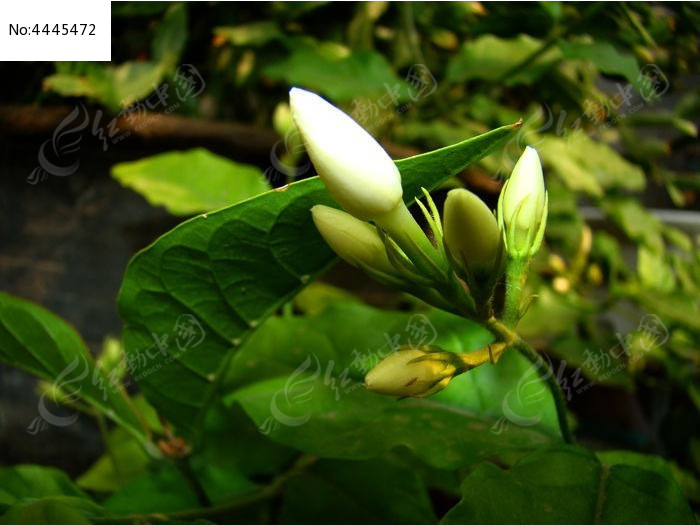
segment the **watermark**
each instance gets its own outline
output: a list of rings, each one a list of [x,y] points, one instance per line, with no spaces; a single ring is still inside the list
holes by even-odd
[[[98,109],[93,118],[81,102],[58,124],[51,138],[42,143],[37,156],[38,166],[32,170],[26,180],[30,184],[35,185],[50,176],[65,177],[73,174],[79,169],[80,161],[79,153],[83,137],[88,133],[101,143],[103,151],[107,151],[110,145],[117,144],[131,136],[132,132],[146,128],[157,120],[175,111],[184,103],[202,93],[206,85],[198,70],[191,64],[181,64],[169,81],[153,87],[153,93],[146,98],[128,105],[122,101],[123,109],[103,126],[102,122],[104,113]],[[118,126],[119,119],[123,119],[132,126],[130,130],[120,130]],[[150,111],[159,111],[148,116]]]
[[[529,145],[541,150],[546,147],[547,136],[535,138],[539,134],[553,129],[553,134],[566,140],[568,150],[577,142],[597,135],[615,126],[625,119],[662,97],[670,89],[670,84],[666,76],[656,64],[646,64],[641,68],[635,83],[620,84],[615,82],[615,92],[605,101],[584,100],[582,113],[575,118],[571,124],[566,124],[569,113],[562,109],[556,116],[548,104],[542,103],[535,113],[528,117],[515,135],[504,148],[502,166],[513,166],[523,146]],[[507,177],[506,168],[502,168],[493,176],[493,180],[503,180]]]
[[[416,314],[409,318],[403,333],[398,332],[392,335],[383,333],[385,344],[376,349],[360,352],[356,349],[352,350],[353,360],[348,366],[335,373],[336,363],[331,358],[324,368],[316,354],[310,353],[288,378],[283,388],[275,392],[270,402],[270,415],[260,426],[258,430],[266,435],[277,430],[280,425],[291,426],[300,426],[308,422],[312,415],[311,410],[304,410],[303,405],[312,399],[313,392],[318,384],[317,380],[323,376],[323,385],[332,391],[336,401],[340,400],[342,394],[347,394],[363,385],[350,377],[351,370],[364,375],[383,359],[397,350],[399,346],[408,346],[412,348],[432,344],[437,338],[437,332],[426,315]]]
[[[101,393],[102,403],[109,399],[108,388],[113,394],[122,391],[130,384],[131,380],[139,381],[181,357],[186,351],[199,345],[204,341],[206,334],[197,318],[191,314],[182,314],[177,319],[170,333],[159,334],[151,333],[155,343],[144,350],[137,349],[129,354],[124,354],[121,360],[107,373],[96,363],[86,355],[78,355],[66,367],[40,397],[37,408],[39,415],[33,419],[26,429],[27,433],[34,435],[50,426],[65,427],[74,423],[79,418],[79,413],[76,409],[67,415],[53,413],[47,404],[47,399],[60,406],[69,406],[81,399],[81,392],[86,380]],[[130,380],[123,381],[123,371],[129,371]],[[171,352],[167,352],[173,340],[177,349]],[[156,360],[159,353],[163,359]]]
[[[548,365],[545,375],[541,375],[540,368],[543,364],[536,364],[528,368],[519,381],[515,388],[507,393],[502,402],[503,415],[492,426],[490,431],[497,435],[510,428],[512,424],[519,426],[533,426],[540,422],[544,415],[543,401],[547,391],[545,381],[554,375],[566,398],[567,402],[572,400],[574,394],[581,394],[596,384],[623,370],[644,357],[650,351],[663,345],[669,339],[669,332],[659,317],[654,314],[647,314],[640,321],[638,326],[635,330],[624,335],[615,333],[618,343],[607,350],[599,349],[595,352],[588,349],[584,350],[585,361],[567,376],[567,362],[562,360],[556,370],[546,353],[541,355]],[[587,382],[582,375],[582,368],[597,378]],[[642,352],[636,352],[632,349],[633,345]]]
[[[372,134],[381,126],[394,119],[400,114],[406,112],[416,103],[434,93],[437,88],[437,81],[425,64],[414,64],[409,69],[404,79],[404,83],[398,82],[393,85],[387,83],[383,85],[385,93],[375,100],[370,100],[358,98],[352,100],[349,115],[367,131]],[[303,140],[296,126],[290,126],[284,137],[276,142],[271,149],[270,156],[271,166],[265,170],[265,175],[272,184],[281,178],[288,180],[302,176],[310,170],[312,165],[308,160],[302,164],[295,163],[301,157],[305,150]],[[396,110],[379,118],[380,110],[387,110],[393,106]],[[402,89],[403,88],[409,101],[403,102]]]

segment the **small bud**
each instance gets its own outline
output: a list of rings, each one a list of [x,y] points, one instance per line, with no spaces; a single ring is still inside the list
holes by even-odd
[[[388,258],[384,243],[373,226],[366,222],[360,220],[341,210],[322,205],[316,205],[311,208],[312,216],[315,224],[324,239],[337,255],[354,266],[362,268],[367,267],[391,275],[395,273],[395,269]]]
[[[499,222],[504,232],[504,238],[508,254],[515,258],[527,258],[537,252],[541,243],[546,222],[548,197],[545,190],[541,164],[536,150],[528,146],[516,164],[510,177],[504,186],[500,195],[498,208]]]
[[[481,199],[471,192],[465,189],[457,189],[449,191],[444,207],[444,236],[446,247],[453,260],[467,269],[469,274],[478,276],[492,274],[499,259],[502,245],[502,237],[496,220],[493,214]]]
[[[321,179],[332,196],[341,207],[359,219],[369,220],[393,210],[402,200],[403,193],[399,171],[392,160],[375,139],[348,115],[314,93],[293,87],[290,92],[290,103],[294,119],[305,143],[309,155]]]
[[[367,373],[365,377],[365,384],[366,388],[377,393],[405,397],[424,397],[434,394],[446,387],[454,376],[463,371],[462,363],[457,355],[432,346],[422,346],[417,348],[401,348],[384,359]]]

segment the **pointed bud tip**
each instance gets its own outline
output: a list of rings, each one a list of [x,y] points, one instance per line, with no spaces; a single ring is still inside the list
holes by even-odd
[[[369,220],[391,211],[400,203],[403,193],[400,174],[397,167],[378,142],[349,115],[316,94],[294,86],[289,92],[292,114],[310,157],[319,176],[337,203],[347,211],[360,219]]]

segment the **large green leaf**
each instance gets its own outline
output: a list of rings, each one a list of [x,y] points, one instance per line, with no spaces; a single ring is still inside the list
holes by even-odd
[[[507,352],[496,365],[485,365],[458,377],[442,392],[429,398],[399,400],[367,391],[360,383],[365,372],[396,344],[433,343],[453,351],[468,351],[483,347],[493,339],[488,331],[478,325],[444,312],[435,311],[426,316],[407,313],[387,312],[356,303],[339,303],[314,316],[290,318],[272,317],[261,327],[235,357],[224,387],[234,391],[225,398],[226,403],[240,403],[255,422],[270,438],[313,455],[349,459],[376,457],[396,447],[405,447],[427,463],[440,468],[456,468],[500,452],[531,448],[555,440],[558,432],[552,398],[528,361],[514,351]]]
[[[695,524],[694,516],[679,487],[671,477],[662,475],[656,467],[647,468],[627,462],[621,463],[599,460],[592,452],[577,447],[561,445],[535,452],[519,461],[510,470],[504,470],[491,463],[484,463],[471,472],[462,485],[463,498],[457,506],[450,510],[442,521],[443,525],[470,523],[507,525],[525,523],[552,524],[657,524],[662,523]]]
[[[66,322],[39,306],[0,292],[0,361],[25,370],[54,384],[71,397],[77,397],[95,406],[138,438],[143,438],[143,429],[137,417],[126,401],[119,383],[110,385],[110,380],[95,363],[80,336]],[[55,419],[48,413],[42,397],[37,413],[50,424],[70,424],[71,417],[67,416]]]
[[[329,460],[321,460],[301,475],[290,479],[284,489],[285,498],[280,513],[282,523],[289,524],[332,523],[338,525],[374,524],[379,525],[427,525],[437,522],[425,487],[416,472],[382,459],[368,462]]]
[[[333,204],[320,179],[314,177],[259,196],[211,214],[198,216],[180,225],[134,257],[127,268],[119,299],[119,310],[124,322],[124,341],[127,354],[133,359],[150,349],[149,360],[135,374],[146,397],[157,410],[188,433],[201,426],[202,410],[213,398],[217,378],[226,365],[226,360],[259,323],[321,274],[335,261],[335,257],[313,226],[309,210],[315,203]],[[464,142],[429,153],[395,162],[402,174],[406,201],[410,201],[420,194],[420,187],[432,188],[507,142],[517,124],[497,129]],[[204,338],[198,345],[183,352],[172,343],[180,341],[174,327],[183,314],[194,315]],[[163,352],[156,351],[155,336],[164,347]]]
[[[214,210],[240,202],[270,189],[270,185],[257,167],[238,163],[212,153],[202,148],[197,148],[183,152],[168,152],[131,162],[125,162],[113,166],[110,174],[123,185],[129,187],[141,194],[153,205],[164,205],[173,215],[189,215]]]

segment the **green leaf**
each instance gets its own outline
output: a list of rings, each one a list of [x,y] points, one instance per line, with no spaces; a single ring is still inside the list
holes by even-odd
[[[261,327],[235,357],[223,390],[234,390],[224,399],[227,404],[238,402],[264,433],[275,440],[316,456],[349,459],[363,459],[378,456],[397,447],[404,447],[429,464],[442,468],[460,467],[501,451],[532,448],[554,440],[558,430],[552,399],[527,360],[515,352],[507,352],[496,365],[485,365],[455,378],[445,390],[430,398],[401,400],[369,392],[360,384],[365,372],[391,351],[393,345],[431,342],[451,351],[468,351],[483,347],[493,339],[483,327],[437,310],[428,316],[382,311],[356,303],[339,303],[314,316],[287,319],[272,317]],[[521,424],[505,429],[504,402],[506,398],[510,415]]]
[[[67,474],[59,469],[34,465],[19,465],[0,469],[0,524],[30,523],[40,525],[52,525],[58,523],[69,523],[74,524],[90,523],[88,517],[103,514],[103,510],[84,493],[73,484]]]
[[[408,87],[405,81],[396,76],[391,66],[382,55],[374,51],[363,51],[350,53],[347,49],[338,48],[337,44],[307,42],[299,40],[292,44],[292,54],[283,60],[266,66],[263,70],[263,74],[272,79],[280,81],[288,85],[295,85],[313,90],[323,94],[336,101],[348,101],[358,98],[379,98],[384,96],[388,104],[393,103],[386,89],[399,87],[398,101],[406,100]]]
[[[561,40],[557,44],[566,59],[583,59],[591,61],[599,71],[605,74],[612,75],[618,75],[623,77],[638,90],[641,88],[641,80],[639,64],[633,55],[620,52],[613,45],[608,42],[576,42]]]
[[[49,381],[73,398],[79,398],[94,406],[138,438],[143,438],[143,430],[137,417],[125,400],[121,383],[114,385],[92,359],[83,341],[71,326],[53,314],[38,306],[0,292],[0,360]],[[58,421],[47,420],[51,424],[71,424],[64,416]],[[44,397],[40,399],[39,414],[47,419],[41,412]]]
[[[0,506],[13,504],[24,499],[34,499],[52,496],[67,496],[83,498],[89,497],[74,485],[66,473],[56,468],[46,467],[35,465],[18,465],[13,467],[0,468]]]
[[[97,492],[113,492],[120,489],[125,485],[147,472],[148,467],[152,460],[145,452],[138,441],[128,434],[123,429],[116,427],[109,433],[106,444],[108,452],[104,454],[83,474],[75,481],[80,488]]]
[[[104,501],[104,508],[119,514],[158,513],[172,512],[200,507],[200,505],[194,492],[181,472],[171,463],[160,463],[156,469],[132,481]]]
[[[604,212],[619,225],[629,238],[639,244],[643,244],[655,253],[662,253],[664,249],[662,234],[662,224],[658,218],[640,204],[637,199],[626,197],[617,197],[609,195],[599,201],[599,205]]]
[[[240,202],[270,189],[270,185],[257,167],[238,163],[212,153],[201,147],[187,151],[163,153],[136,161],[120,163],[112,167],[111,175],[125,187],[129,187],[142,195],[153,205],[163,205],[173,215],[187,215],[214,210]]]
[[[75,525],[89,525],[93,522],[88,517],[100,515],[103,510],[96,504],[83,499],[66,497],[62,498],[53,497],[45,499],[18,504],[10,508],[4,515],[0,516],[0,525],[12,525],[21,524],[44,525],[68,524]]]
[[[637,256],[637,271],[641,282],[645,287],[665,293],[672,292],[675,287],[675,280],[673,270],[669,262],[667,262],[662,253],[655,252],[642,245],[638,247]]]
[[[562,445],[537,451],[519,461],[510,470],[504,470],[488,462],[481,464],[467,476],[462,485],[463,500],[449,511],[441,523],[445,525],[471,523],[502,525],[520,523],[556,524],[565,523],[609,523],[622,524],[695,523],[694,516],[680,489],[672,477],[660,474],[657,469],[648,469],[623,463],[607,463],[608,459],[617,460],[613,455],[600,461],[593,453],[578,447]]]
[[[606,190],[615,189],[623,189],[633,191],[641,191],[645,185],[644,172],[640,167],[627,161],[606,144],[591,140],[580,131],[568,138],[547,135],[538,146],[538,150],[545,166],[557,175],[564,184],[571,190],[584,192],[594,196],[602,196]]]
[[[168,8],[158,26],[153,38],[151,45],[151,50],[152,60],[160,64],[168,71],[173,70],[177,64],[183,51],[188,35],[187,20],[187,11],[184,3],[175,3]]]
[[[543,47],[542,41],[523,34],[511,39],[505,39],[492,35],[486,34],[464,43],[458,55],[451,60],[447,68],[446,76],[448,81],[452,83],[460,83],[474,79],[492,81],[499,80],[512,69],[522,63],[529,57]],[[556,49],[552,48],[546,51],[535,60],[527,64],[527,67],[504,79],[505,85],[513,85],[521,83],[530,84],[534,82],[555,64],[562,54]]]
[[[286,483],[284,491],[285,497],[280,513],[281,522],[287,524],[333,523],[339,525],[374,524],[378,525],[405,524],[425,525],[437,522],[425,487],[416,472],[396,465],[386,460],[381,459],[366,462],[330,460],[319,461],[301,475],[294,477]]]
[[[158,337],[168,336],[170,348],[163,353],[151,351],[152,355],[142,373],[136,373],[140,387],[148,400],[160,413],[190,434],[201,425],[201,410],[210,403],[216,387],[216,380],[232,353],[261,321],[294,296],[335,261],[334,255],[313,226],[309,209],[315,204],[333,204],[320,179],[314,177],[290,185],[280,191],[272,191],[211,214],[194,218],[180,225],[134,257],[127,268],[119,299],[119,310],[124,322],[124,341],[127,354],[133,358],[147,349],[154,348],[154,334]],[[405,199],[410,202],[420,194],[420,187],[432,188],[505,144],[517,126],[506,126],[452,146],[396,162],[403,177]],[[201,325],[205,338],[194,351],[179,352],[173,343],[175,323],[184,314],[194,315]]]
[[[161,64],[150,62],[127,62],[118,66],[106,66],[102,64],[92,64],[88,72],[83,75],[64,73],[58,73],[45,78],[43,84],[44,89],[54,91],[61,95],[71,97],[85,97],[98,101],[115,112],[147,96],[163,78],[164,70]]]

